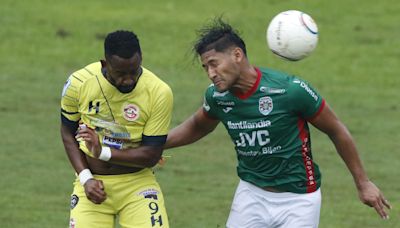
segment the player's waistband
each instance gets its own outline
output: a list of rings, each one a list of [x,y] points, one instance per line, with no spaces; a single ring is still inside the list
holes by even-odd
[[[142,168],[139,170],[134,172],[118,174],[95,174],[95,173],[92,175],[96,178],[103,179],[113,179],[117,177],[120,178],[131,178],[137,176],[144,176],[149,175],[153,176],[154,175],[152,170],[149,168]]]

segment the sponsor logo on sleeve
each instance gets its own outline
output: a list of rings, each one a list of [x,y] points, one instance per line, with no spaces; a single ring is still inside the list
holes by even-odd
[[[314,91],[304,82],[297,79],[296,78],[293,82],[297,84],[300,84],[300,88],[301,87],[316,101],[318,100],[318,97]]]
[[[208,112],[210,109],[210,107],[205,98],[204,97],[203,104],[203,108],[206,109],[204,110]]]
[[[69,79],[65,82],[62,92],[62,97],[65,96],[67,90],[71,84],[71,80]]]

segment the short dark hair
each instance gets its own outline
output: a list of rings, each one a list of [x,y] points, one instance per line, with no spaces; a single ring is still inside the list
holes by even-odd
[[[221,17],[216,17],[218,18],[214,18],[212,22],[197,31],[199,39],[195,42],[193,50],[199,55],[200,55],[207,51],[214,49],[218,52],[221,52],[233,46],[240,47],[246,56],[246,47],[244,42],[240,36],[238,31],[234,29],[227,23],[223,21]]]
[[[135,33],[128,31],[120,30],[116,31],[108,34],[106,38],[105,37],[104,47],[105,55],[106,57],[110,57],[112,55],[116,55],[123,58],[127,59],[132,57],[135,53],[139,53],[141,56],[141,50],[138,37]]]

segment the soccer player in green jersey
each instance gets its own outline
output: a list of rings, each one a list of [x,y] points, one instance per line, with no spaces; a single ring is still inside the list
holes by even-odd
[[[69,159],[77,175],[71,197],[70,222],[70,227],[83,228],[113,228],[117,217],[121,227],[169,227],[162,193],[151,168],[160,160],[170,124],[173,100],[173,96],[170,87],[150,71],[142,66],[142,54],[138,38],[133,32],[125,31],[116,31],[107,35],[104,43],[105,59],[91,64],[77,71],[70,75],[63,89],[61,103],[61,135]]]
[[[320,213],[321,199],[320,187],[321,183],[321,176],[318,165],[313,161],[310,134],[308,122],[329,136],[353,177],[361,201],[374,208],[382,218],[389,218],[385,208],[391,207],[379,189],[369,180],[360,160],[355,144],[349,132],[326,102],[310,84],[300,78],[266,68],[252,66],[248,61],[245,44],[236,31],[228,24],[219,19],[212,24],[200,30],[200,35],[193,49],[199,55],[204,69],[212,83],[206,91],[203,105],[189,118],[168,133],[166,149],[193,143],[213,131],[221,121],[235,146],[238,161],[237,172],[240,179],[233,201],[227,224],[228,228],[285,227],[289,228],[304,227],[318,227]]]

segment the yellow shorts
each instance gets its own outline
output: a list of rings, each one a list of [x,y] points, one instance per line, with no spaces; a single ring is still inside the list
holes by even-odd
[[[168,218],[165,207],[163,195],[159,186],[151,169],[145,169],[136,173],[117,175],[94,175],[95,179],[103,180],[104,187],[108,198],[101,204],[95,204],[88,200],[85,194],[84,189],[81,185],[79,179],[75,179],[73,192],[71,196],[70,225],[71,228],[113,228],[117,220],[122,228],[151,228],[156,227],[169,228]]]

